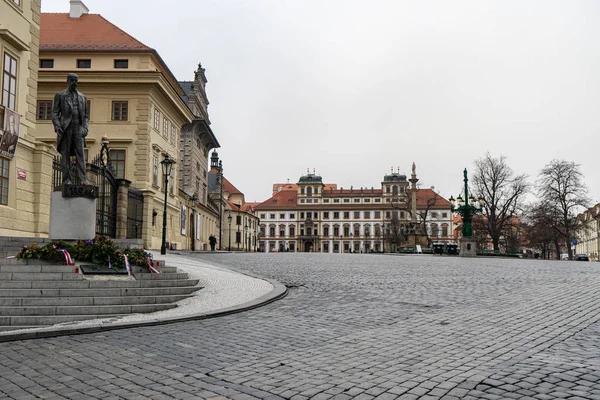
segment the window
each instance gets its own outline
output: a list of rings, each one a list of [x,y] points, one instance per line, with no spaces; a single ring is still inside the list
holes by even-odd
[[[262,213],[264,214],[260,214],[260,219],[264,220],[265,218],[266,220],[266,214]]]
[[[0,204],[4,205],[8,205],[8,195],[9,173],[9,159],[0,158]]]
[[[329,244],[330,243],[327,242],[323,243],[323,250],[324,252],[328,252],[329,250]]]
[[[327,227],[323,227],[323,235],[325,236],[329,236],[329,227],[325,226]]]
[[[128,117],[128,102],[126,101],[113,101],[112,104],[112,120],[115,121],[127,121]]]
[[[295,219],[295,213],[290,213],[289,216],[290,219]]]
[[[334,212],[334,216],[333,214],[334,219],[339,219],[339,212]]]
[[[400,217],[403,218],[405,218],[405,211],[401,211],[400,213]]]
[[[314,212],[313,214],[313,218],[316,219],[318,219],[318,212]]]
[[[329,219],[329,212],[323,212],[323,219]]]
[[[295,226],[290,226],[289,229],[289,235],[291,236],[295,236]]]
[[[381,212],[379,211],[375,211],[374,214],[375,215],[374,218],[376,219],[380,219],[381,217]]]
[[[353,202],[354,201],[356,203],[360,203],[360,200],[362,199],[358,198],[354,198]]]
[[[158,155],[156,154],[154,154],[153,165],[153,184],[154,186],[158,186],[158,163],[159,165],[158,159]]]
[[[280,237],[284,237],[285,235],[285,229],[284,227],[280,227],[279,237],[280,235]]]
[[[381,199],[380,198],[376,198],[375,200],[374,198],[374,202],[379,203],[381,203]]]
[[[154,128],[158,130],[160,125],[160,112],[156,107],[154,110]]]
[[[346,227],[343,228],[344,234],[344,236],[349,236],[350,232],[350,228],[346,226]]]
[[[52,59],[40,59],[40,68],[53,68],[54,66],[54,60]]]
[[[390,203],[390,198],[387,198],[386,201],[386,203]]]
[[[238,215],[236,217],[236,225],[241,225],[242,223],[241,217],[242,216]]]
[[[118,59],[114,60],[114,68],[123,69],[127,69],[128,67],[128,60],[126,59]]]
[[[446,224],[442,225],[442,236],[448,236],[448,225],[444,225]]]
[[[437,218],[438,216],[437,212],[432,212],[431,216],[433,217],[431,218]]]
[[[4,53],[3,83],[2,92],[2,104],[10,109],[15,110],[16,102],[17,72],[17,63],[16,59],[11,56],[7,53]]]
[[[391,214],[388,210],[385,214],[385,218],[387,219],[391,218]]]
[[[279,217],[281,219],[285,219],[285,214],[280,214]]]
[[[330,200],[328,199],[323,199],[323,203],[330,203]]]
[[[344,212],[344,219],[349,219],[350,217],[350,212]]]
[[[342,202],[346,203],[350,203],[350,199],[346,199],[348,198],[342,200],[344,201]]]
[[[365,198],[364,201],[366,203],[370,203],[371,201],[371,199],[369,198]]]
[[[334,203],[338,203],[341,201],[338,199],[334,199],[333,201]]]
[[[22,5],[21,4],[21,0],[11,0],[18,6]]]
[[[354,212],[354,219],[360,219],[360,212]]]
[[[305,203],[305,201],[306,200],[302,199],[301,198],[300,203]]]
[[[301,226],[300,232],[300,236],[304,236],[304,230]]]
[[[171,129],[171,143],[174,144],[176,143],[176,131],[175,126],[176,125],[172,124]]]
[[[442,213],[442,218],[447,218],[447,213],[445,212]]]
[[[169,130],[169,123],[168,119],[164,118],[163,121],[163,136],[166,138],[168,138]]]
[[[78,59],[77,62],[77,68],[91,68],[91,59]]]
[[[334,227],[333,231],[334,235],[334,236],[338,236],[339,234],[339,227]]]
[[[365,211],[364,214],[364,219],[370,219],[370,211]]]
[[[37,103],[37,112],[36,116],[37,120],[51,120],[52,118],[52,113],[53,101],[51,100],[38,100]]]
[[[304,219],[305,215],[305,213],[304,212],[300,212],[300,219]]]
[[[305,194],[305,189],[303,188],[301,188],[301,194]]]
[[[275,219],[275,214],[271,213],[270,215],[270,219]]]
[[[115,178],[121,179],[125,179],[125,150],[118,150],[110,149],[110,158],[115,171]]]
[[[273,236],[271,237],[275,236],[275,227],[270,227],[269,232],[270,230],[270,236]]]

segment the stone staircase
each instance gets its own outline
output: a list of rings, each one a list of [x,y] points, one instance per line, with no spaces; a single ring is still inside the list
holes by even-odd
[[[50,265],[30,260],[26,263],[12,259],[1,258],[0,263],[0,331],[12,330],[51,325],[59,323],[121,316],[134,313],[148,313],[175,308],[176,302],[192,296],[195,291],[199,290],[198,280],[190,280],[186,273],[178,273],[175,267],[157,267],[163,274],[152,274],[145,272],[142,268],[134,267],[133,276],[129,277],[121,275],[113,276],[83,275],[78,266]],[[11,249],[10,255],[17,253]]]

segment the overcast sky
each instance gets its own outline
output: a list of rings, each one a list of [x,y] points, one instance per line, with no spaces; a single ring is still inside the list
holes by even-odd
[[[528,174],[533,182],[544,165],[556,158],[579,163],[594,202],[600,201],[600,1],[519,1],[283,0],[172,0],[84,0],[91,13],[98,13],[160,54],[178,80],[191,80],[199,61],[206,69],[210,119],[218,140],[226,177],[246,195],[246,201],[264,201],[271,195],[272,183],[295,182],[310,167],[326,181],[344,187],[377,187],[391,167],[409,175],[413,160],[416,164],[421,187],[433,187],[446,198],[459,193],[462,183],[462,170],[489,151],[494,156],[504,155],[515,172]],[[69,0],[42,0],[42,12],[68,12]]]

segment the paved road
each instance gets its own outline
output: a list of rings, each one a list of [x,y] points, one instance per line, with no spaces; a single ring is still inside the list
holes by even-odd
[[[201,256],[206,262],[228,265],[280,281],[292,288],[288,297],[259,309],[216,319],[77,336],[0,344],[0,397],[24,399],[39,396],[54,398],[195,399],[199,398],[262,399],[456,399],[600,399],[600,263],[443,258],[428,256],[286,254],[210,254]]]

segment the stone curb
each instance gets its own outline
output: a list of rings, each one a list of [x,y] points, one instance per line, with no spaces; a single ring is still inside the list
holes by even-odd
[[[258,278],[270,282],[274,288],[271,292],[260,297],[242,304],[222,309],[209,312],[193,314],[180,317],[167,317],[158,319],[135,322],[123,323],[109,323],[90,325],[71,328],[67,327],[47,328],[38,328],[34,331],[30,332],[22,332],[11,334],[10,331],[4,333],[0,333],[0,342],[6,342],[44,338],[104,332],[112,330],[132,328],[163,325],[172,323],[207,319],[230,315],[257,308],[266,305],[283,298],[288,294],[288,288],[282,284],[272,279]]]

